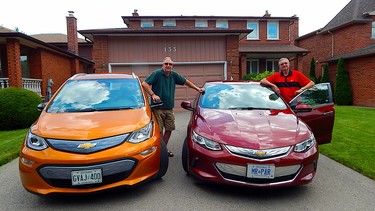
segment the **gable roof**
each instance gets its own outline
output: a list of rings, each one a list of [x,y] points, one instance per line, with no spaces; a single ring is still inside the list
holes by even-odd
[[[375,44],[373,44],[371,45],[351,52],[338,55],[336,55],[333,57],[321,62],[331,62],[339,60],[340,58],[345,59],[350,59],[360,57],[375,55]]]
[[[372,20],[371,16],[370,18],[370,13],[375,11],[375,5],[374,0],[351,0],[329,23],[318,32],[319,33],[328,33],[328,31],[333,31],[342,27],[353,24],[357,23],[373,21]]]
[[[16,32],[15,31],[5,27],[1,26],[0,27],[0,33],[12,32]]]
[[[68,42],[67,37],[67,35],[60,33],[49,33],[45,34],[41,34],[29,35],[34,38],[42,41],[48,43],[66,43]],[[78,43],[87,43],[87,41],[81,38],[78,38]]]
[[[93,64],[95,63],[93,61],[75,54],[58,47],[52,44],[47,43],[23,33],[17,32],[12,30],[8,31],[9,29],[5,28],[5,30],[4,27],[0,30],[0,44],[3,44],[7,42],[7,39],[11,38],[14,39],[18,39],[21,45],[23,45],[32,48],[41,48],[46,49],[50,51],[64,55],[70,58],[76,58],[86,63]]]

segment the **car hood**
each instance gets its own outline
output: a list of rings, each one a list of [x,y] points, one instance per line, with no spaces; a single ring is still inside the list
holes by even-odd
[[[196,131],[200,134],[204,136],[220,143],[236,146],[255,149],[267,149],[293,145],[310,137],[310,133],[308,127],[296,117],[293,113],[288,110],[281,111],[259,110],[223,110],[205,109],[201,111],[201,117],[197,119],[197,126]]]
[[[44,111],[41,114],[39,118],[31,128],[31,132],[45,138],[63,139],[76,140],[89,140],[106,137],[122,134],[134,131],[143,127],[149,123],[151,118],[150,116],[150,112],[146,112],[146,109],[142,108],[143,109],[128,110],[112,111],[90,112],[68,113],[48,113]]]

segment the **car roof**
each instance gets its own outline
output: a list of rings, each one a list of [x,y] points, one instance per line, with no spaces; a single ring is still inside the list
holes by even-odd
[[[138,78],[135,74],[129,75],[131,74],[113,74],[109,73],[103,74],[92,74],[80,73],[71,77],[69,80],[82,80],[99,79],[116,79],[133,78]]]

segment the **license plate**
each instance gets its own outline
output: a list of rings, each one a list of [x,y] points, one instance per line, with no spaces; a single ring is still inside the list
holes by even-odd
[[[272,179],[274,178],[275,170],[275,166],[273,165],[260,165],[248,164],[247,167],[247,177],[252,178],[263,178]]]
[[[80,185],[90,184],[101,183],[102,181],[102,170],[100,169],[93,169],[89,170],[73,171],[71,173],[71,178],[72,184],[73,186]]]

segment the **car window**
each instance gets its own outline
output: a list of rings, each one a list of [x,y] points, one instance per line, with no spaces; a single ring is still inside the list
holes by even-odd
[[[77,112],[100,111],[108,110],[131,109],[139,108],[144,106],[144,101],[142,95],[141,88],[137,79],[99,79],[95,80],[71,80],[67,82],[57,94],[47,109],[47,112],[55,113],[62,112]]]
[[[205,93],[201,97],[200,106],[204,108],[221,109],[274,109],[279,110],[286,109],[286,106],[283,100],[272,91],[265,87],[260,86],[259,84],[241,83],[210,83],[205,85]]]
[[[293,109],[296,105],[301,104],[307,104],[312,106],[313,107],[324,104],[331,103],[333,102],[333,98],[331,93],[329,84],[325,83],[320,83],[322,84],[317,84],[313,87],[305,91],[299,95],[297,96],[291,101],[290,105]]]

